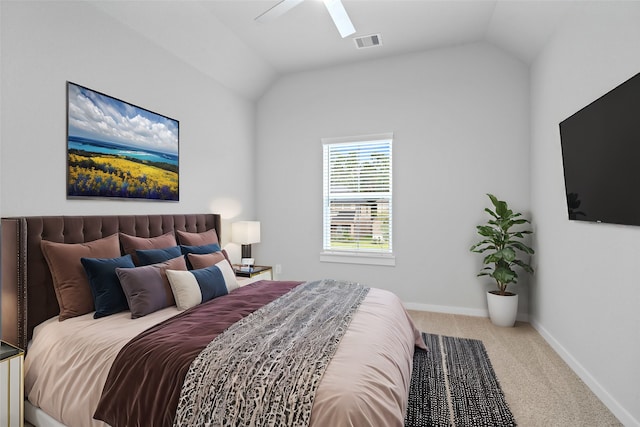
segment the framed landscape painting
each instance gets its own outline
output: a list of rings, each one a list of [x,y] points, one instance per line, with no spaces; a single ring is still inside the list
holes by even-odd
[[[76,84],[67,81],[67,198],[109,198],[146,200],[179,201],[179,122],[175,120]]]

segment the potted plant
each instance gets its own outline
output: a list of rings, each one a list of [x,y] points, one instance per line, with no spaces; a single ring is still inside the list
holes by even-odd
[[[494,209],[484,208],[491,217],[486,224],[477,226],[477,232],[483,239],[471,247],[470,251],[484,254],[483,264],[484,266],[477,276],[489,276],[495,280],[498,289],[487,292],[489,313],[492,323],[501,326],[514,326],[516,317],[518,298],[517,294],[507,291],[507,286],[511,283],[517,283],[518,275],[514,268],[519,268],[533,275],[533,268],[518,256],[534,254],[534,250],[522,242],[526,234],[531,234],[532,230],[512,230],[512,228],[530,222],[519,213],[515,213],[509,209],[507,203],[497,199],[493,194],[487,194],[493,205]]]

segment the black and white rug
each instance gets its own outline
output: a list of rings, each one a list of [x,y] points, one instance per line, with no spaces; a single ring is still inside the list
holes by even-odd
[[[483,343],[478,340],[459,338],[422,333],[429,352],[417,348],[414,354],[413,367],[405,427],[449,426],[462,427],[489,426],[493,427],[516,426],[515,420],[507,404],[490,362]]]

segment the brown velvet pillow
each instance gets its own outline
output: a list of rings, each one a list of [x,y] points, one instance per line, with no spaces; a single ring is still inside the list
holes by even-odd
[[[71,244],[59,243],[43,240],[41,242],[42,252],[49,266],[53,281],[54,288],[60,309],[59,319],[60,321],[92,312],[95,308],[87,274],[81,262],[81,258],[115,258],[121,256],[117,233],[107,237],[86,243]]]
[[[183,255],[161,263],[133,268],[116,268],[116,273],[119,279],[130,309],[132,318],[138,318],[159,310],[176,304],[166,273],[166,269],[177,270],[188,270]]]
[[[199,269],[206,268],[212,266],[225,259],[225,258],[222,252],[218,251],[213,253],[207,254],[194,254],[192,253],[186,254],[193,269]]]
[[[176,238],[172,231],[159,236],[147,238],[128,235],[123,233],[119,233],[120,242],[122,246],[124,254],[131,254],[135,265],[140,265],[136,254],[136,250],[160,249],[177,246]]]
[[[200,254],[188,253],[187,256],[192,269],[200,269],[209,267],[216,264],[221,260],[226,259],[233,270],[233,266],[228,256],[226,250],[222,249],[224,250],[208,254]]]
[[[178,230],[176,231],[180,245],[199,246],[211,244],[219,244],[218,236],[217,235],[216,230],[212,229],[205,232],[199,233],[194,233]]]

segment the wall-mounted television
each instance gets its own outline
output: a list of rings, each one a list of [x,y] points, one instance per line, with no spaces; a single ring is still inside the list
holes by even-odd
[[[571,220],[631,225],[640,225],[640,73],[639,73],[561,122],[559,126],[561,139],[568,217]]]

